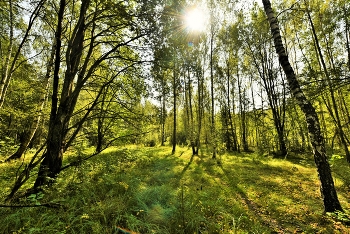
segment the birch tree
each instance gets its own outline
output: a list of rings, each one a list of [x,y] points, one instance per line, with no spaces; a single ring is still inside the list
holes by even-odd
[[[269,0],[262,0],[265,12],[267,16],[273,38],[276,51],[279,58],[279,62],[281,65],[287,78],[288,85],[293,96],[303,112],[306,120],[311,144],[318,173],[321,184],[321,192],[323,200],[325,212],[343,211],[343,210],[338,199],[337,193],[335,189],[334,183],[327,157],[323,138],[318,117],[314,107],[307,98],[301,88],[298,81],[293,68],[291,67],[287,53],[283,44],[278,22]]]

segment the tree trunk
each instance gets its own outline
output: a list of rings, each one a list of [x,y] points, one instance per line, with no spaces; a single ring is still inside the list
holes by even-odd
[[[301,151],[304,152],[309,144],[307,136],[307,132],[306,134],[303,127],[303,123],[300,123],[300,119],[296,105],[293,104],[293,108],[294,112],[296,115],[296,120],[293,121],[296,123],[296,124],[297,128],[298,133],[301,139]]]
[[[239,104],[239,108],[241,120],[241,144],[243,147],[243,151],[248,151],[247,135],[246,118],[245,105],[243,102],[242,87],[242,81],[239,74],[238,64],[237,67],[237,80],[238,88]]]
[[[63,127],[62,123],[57,119],[50,129],[49,135],[47,141],[47,147],[46,152],[44,155],[44,159],[41,164],[39,170],[36,180],[34,184],[34,190],[44,185],[50,185],[59,173],[62,165],[63,155],[63,150],[64,146],[62,145],[63,141],[62,131]]]
[[[189,107],[190,129],[189,127],[190,133],[190,142],[192,150],[192,155],[196,155],[197,154],[195,141],[194,137],[194,120],[192,104],[192,83],[190,75],[190,70],[188,66],[188,95]]]
[[[162,120],[161,127],[161,146],[164,146],[165,144],[166,139],[165,134],[165,130],[166,112],[166,96],[165,89],[164,78],[163,76],[162,85],[162,99],[161,116],[161,122]]]
[[[234,119],[235,113],[235,102],[234,97],[235,99],[234,93],[233,91],[231,98],[232,100],[232,114],[231,111],[231,105],[229,100],[228,104],[228,108],[229,112],[228,113],[229,117],[229,121],[231,130],[231,134],[233,138],[233,151],[239,151],[239,147],[237,137],[236,124]],[[234,87],[234,84],[232,84],[232,87]],[[228,92],[231,92],[229,88]],[[231,89],[234,90],[234,88]]]
[[[198,87],[197,89],[198,101],[197,120],[197,129],[195,143],[195,150],[194,155],[198,155],[199,153],[200,143],[200,139],[202,126],[203,110],[204,110],[203,103],[204,82],[202,80],[203,75],[202,74],[202,70],[198,71],[197,70],[196,76],[197,74],[197,83]]]
[[[347,15],[348,13],[346,7],[343,8],[344,12],[345,28],[346,43],[347,57],[348,61],[347,62],[348,70],[350,70],[350,37],[349,39],[350,35],[350,28],[349,21]]]
[[[317,114],[314,108],[301,89],[294,71],[289,62],[288,56],[283,45],[278,22],[273,11],[269,0],[262,0],[266,15],[267,15],[274,41],[276,52],[279,57],[279,61],[286,75],[290,90],[293,96],[304,113],[306,120],[314,155],[314,159],[316,164],[321,184],[321,192],[323,200],[325,212],[343,211],[339,201],[332,176],[330,166],[327,159],[324,143]]]
[[[107,88],[106,90],[102,91],[102,98],[99,111],[97,123],[97,139],[95,152],[97,153],[102,151],[102,148],[104,144],[105,139],[104,134],[104,130],[103,128],[106,116],[105,103],[108,90]]]
[[[172,145],[172,154],[175,154],[176,148],[176,135],[177,131],[176,129],[177,125],[176,120],[177,122],[176,109],[177,109],[176,104],[176,94],[177,90],[176,73],[176,64],[175,66],[176,61],[174,61],[173,81],[173,128]]]
[[[213,64],[213,43],[214,38],[213,25],[211,25],[211,29],[210,48],[210,74],[211,94],[211,138],[213,150],[212,158],[215,159],[216,159],[216,139],[215,118],[215,112],[214,108],[215,108],[214,102],[215,104],[214,95],[214,83]]]
[[[226,72],[227,78],[227,117],[227,124],[226,129],[227,127],[227,133],[226,133],[228,136],[227,141],[228,146],[229,144],[228,150],[237,151],[237,144],[235,140],[234,134],[235,134],[231,112],[230,94],[231,90],[230,84],[231,78],[230,68],[229,65],[229,61],[227,61],[226,64],[227,68]]]
[[[60,52],[61,48],[62,24],[63,23],[64,11],[66,4],[66,0],[60,0],[60,6],[58,16],[58,21],[56,33],[56,44],[57,42],[56,50],[53,87],[52,103],[51,108],[49,128],[48,135],[46,152],[44,155],[44,159],[41,164],[39,170],[37,178],[34,185],[35,189],[41,186],[51,183],[50,178],[53,179],[57,176],[60,171],[62,163],[63,155],[64,143],[64,139],[67,132],[67,127],[68,123],[67,121],[70,107],[68,99],[64,95],[64,89],[61,94],[64,100],[60,103],[60,107],[57,109],[58,99],[58,91],[59,75],[61,56]],[[67,58],[67,70],[65,74],[65,82],[71,77],[67,77],[70,69],[69,63],[69,59]],[[67,49],[67,56],[69,58],[69,53]]]
[[[190,122],[189,103],[189,88],[190,84],[189,79],[187,82],[188,71],[185,64],[184,68],[183,77],[185,89],[184,87],[185,104],[184,102],[185,113],[183,122],[184,126],[185,135],[186,137],[186,141],[189,139],[191,139],[191,129]]]

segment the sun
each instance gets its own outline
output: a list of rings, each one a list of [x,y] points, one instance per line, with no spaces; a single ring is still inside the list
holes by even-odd
[[[206,26],[207,21],[207,17],[203,11],[198,8],[192,8],[186,12],[184,17],[185,19],[185,25],[188,30],[197,32],[204,31]]]

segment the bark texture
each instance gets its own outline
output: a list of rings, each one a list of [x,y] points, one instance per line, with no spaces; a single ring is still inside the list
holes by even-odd
[[[64,15],[64,11],[66,3],[66,0],[60,0],[60,7],[58,15],[58,21],[56,33],[55,37],[56,43],[54,74],[53,87],[52,104],[50,116],[50,123],[48,136],[47,143],[47,150],[44,155],[44,159],[40,166],[37,179],[35,180],[34,188],[38,188],[38,187],[48,183],[47,178],[54,178],[59,172],[62,165],[62,148],[61,144],[63,139],[62,138],[61,130],[62,126],[62,121],[57,118],[58,89],[59,74],[60,62],[61,39],[62,33],[62,24]]]
[[[313,149],[314,159],[316,164],[319,177],[321,184],[321,192],[323,200],[325,212],[343,211],[338,199],[333,180],[329,163],[328,162],[325,150],[324,140],[321,132],[319,120],[316,111],[301,89],[294,71],[289,62],[288,56],[284,47],[280,33],[278,22],[273,11],[269,0],[262,0],[265,12],[268,18],[275,46],[276,51],[279,57],[279,61],[286,75],[290,90],[304,114],[306,119],[310,140]]]

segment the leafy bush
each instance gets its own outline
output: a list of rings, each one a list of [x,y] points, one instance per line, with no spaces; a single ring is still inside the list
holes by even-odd
[[[145,146],[152,147],[156,146],[156,140],[152,139],[151,140],[147,140],[144,144]]]
[[[13,139],[8,137],[4,137],[1,141],[0,139],[0,155],[3,156],[8,156],[8,154],[14,152],[18,146],[16,145],[15,144]]]

